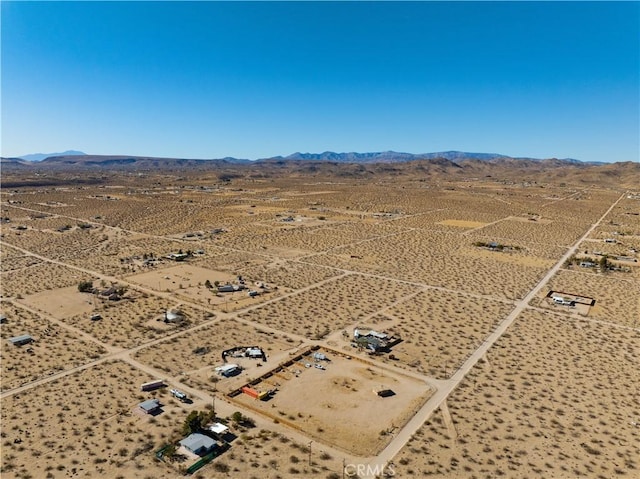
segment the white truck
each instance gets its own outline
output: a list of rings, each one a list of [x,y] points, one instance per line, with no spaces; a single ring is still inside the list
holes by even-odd
[[[170,393],[179,400],[184,402],[185,401],[189,398],[188,397],[185,393],[180,391],[176,389],[172,389],[171,388]]]

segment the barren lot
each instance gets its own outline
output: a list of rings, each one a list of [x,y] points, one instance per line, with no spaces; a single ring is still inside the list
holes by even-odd
[[[47,262],[43,262],[29,267],[27,271],[13,270],[2,274],[2,296],[26,296],[35,293],[73,286],[84,280],[96,279],[86,274],[65,266]]]
[[[100,365],[73,375],[39,386],[26,394],[15,395],[2,399],[2,476],[9,478],[40,477],[58,478],[69,477],[118,477],[173,478],[176,474],[155,461],[152,450],[165,438],[175,433],[174,429],[185,414],[180,406],[163,393],[159,393],[165,412],[156,418],[147,417],[136,408],[138,403],[151,397],[151,393],[140,393],[140,383],[155,379],[123,363],[116,362]]]
[[[277,374],[253,387],[263,390],[277,386],[278,392],[268,401],[260,401],[243,394],[236,397],[240,403],[267,415],[277,421],[286,421],[322,442],[335,445],[351,453],[362,455],[370,455],[390,440],[393,432],[404,424],[430,395],[432,391],[424,382],[395,373],[381,370],[356,360],[334,354],[330,351],[325,353],[330,361],[314,362],[310,355],[288,367],[286,372]],[[379,397],[375,392],[390,388],[395,394],[389,397]],[[315,364],[321,364],[324,369],[315,368]]]
[[[410,231],[391,236],[336,249],[330,253],[313,257],[308,260],[313,263],[387,276],[402,280],[416,282],[474,293],[512,299],[522,297],[544,273],[550,264],[548,260],[531,258],[528,262],[519,261],[520,256],[488,256],[485,251],[479,251],[468,238],[460,234],[431,231]]]
[[[42,317],[11,303],[2,303],[2,313],[7,319],[1,328],[2,345],[0,349],[2,368],[2,390],[11,389],[56,372],[76,366],[97,358],[106,352],[103,348],[91,342],[80,339],[75,335]],[[7,339],[27,334],[34,338],[34,342],[21,346],[12,346]]]
[[[320,339],[381,309],[416,291],[418,287],[388,280],[349,274],[331,280],[319,286],[271,303],[242,314],[242,318],[282,330],[311,338]]]
[[[16,249],[3,245],[0,249],[0,272],[3,273],[14,270],[23,270],[31,266],[38,264],[42,262],[40,259],[30,255],[27,255]]]
[[[640,374],[637,366],[640,360],[640,333],[578,320],[560,319],[537,312],[525,312],[488,354],[488,363],[479,363],[447,402],[454,426],[448,428],[438,411],[410,441],[394,461],[399,477],[427,476],[465,478],[526,477],[552,477],[562,479],[581,477],[605,478],[614,477],[636,477],[640,468],[640,429],[637,424],[640,410],[636,388],[627,386],[640,382]]]

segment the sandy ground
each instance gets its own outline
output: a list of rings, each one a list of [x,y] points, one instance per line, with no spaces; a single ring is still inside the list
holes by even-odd
[[[206,189],[163,176],[164,185],[125,178],[120,188],[24,189],[1,198],[2,217],[11,221],[0,224],[0,291],[7,322],[2,325],[2,477],[60,477],[177,478],[179,464],[156,463],[152,451],[181,437],[179,431],[188,412],[206,406],[203,398],[190,405],[177,402],[165,390],[156,393],[166,405],[164,413],[154,418],[139,415],[135,404],[148,397],[139,391],[139,383],[165,375],[206,397],[216,393],[227,412],[236,409],[258,421],[255,429],[232,425],[237,437],[230,450],[194,477],[309,478],[340,479],[343,460],[358,461],[394,438],[396,428],[430,392],[425,384],[442,385],[545,274],[621,194],[617,191],[592,187],[528,186],[487,181],[433,184],[418,181],[394,182],[236,180],[233,185],[209,187],[216,179],[201,179]],[[448,400],[394,460],[398,478],[432,475],[439,477],[633,477],[638,467],[638,410],[633,387],[637,380],[637,331],[640,303],[637,272],[604,274],[574,269],[560,271],[546,286],[597,299],[586,317],[545,303],[545,288]],[[278,381],[280,390],[271,402],[257,403],[244,397],[237,404],[223,401],[224,394],[289,359],[297,350],[315,344],[325,344],[355,357],[330,364],[326,371],[302,367]],[[623,199],[579,249],[640,256],[640,225],[638,200]],[[245,369],[238,377],[218,381],[212,372],[224,348],[244,343],[265,347],[268,363],[239,359]],[[354,327],[385,330],[403,338],[389,356],[370,357],[350,346],[341,333],[352,334]],[[204,281],[226,281],[240,275],[275,286],[272,293],[255,298],[237,297],[223,303],[203,286]],[[81,280],[125,286],[125,298],[115,302],[76,292]],[[180,265],[164,259],[151,269],[142,266],[143,255],[161,257],[180,250],[205,251]],[[8,347],[5,338],[27,332],[37,338],[31,349]],[[187,320],[177,326],[163,322],[166,309],[181,309]],[[515,248],[496,253],[474,245],[475,241],[501,243]],[[390,386],[397,395],[377,402],[372,389]],[[104,318],[98,322],[88,318],[95,310]],[[108,355],[122,359],[108,364]]]
[[[267,369],[276,365],[284,357],[288,358],[288,353],[301,344],[283,334],[276,334],[228,320],[221,320],[191,333],[185,334],[165,342],[142,349],[136,353],[135,357],[142,362],[153,365],[170,376],[178,376],[182,382],[210,392],[217,391],[227,392],[248,382],[253,378],[260,375]],[[257,359],[241,358],[227,358],[227,362],[238,364],[244,369],[240,375],[224,379],[215,373],[215,367],[223,365],[222,351],[241,346],[256,346],[262,348],[267,356],[267,363]]]
[[[417,290],[416,286],[401,284],[387,280],[360,275],[347,275],[334,279],[328,280],[321,285],[268,304],[263,307],[241,315],[242,318],[309,338],[320,339],[384,307]]]
[[[2,314],[7,317],[7,322],[1,326],[0,330],[2,341],[0,348],[0,354],[2,365],[2,390],[10,389],[99,357],[106,352],[102,347],[83,339],[41,316],[14,304],[2,303]],[[21,346],[9,345],[8,338],[28,334],[35,340],[31,343]]]
[[[322,442],[335,445],[357,455],[371,455],[381,448],[430,395],[431,390],[424,382],[384,371],[360,362],[321,350],[331,361],[314,361],[310,355],[296,362],[281,373],[253,386],[256,390],[278,389],[270,401],[260,401],[243,394],[236,397],[240,403],[268,415],[276,421],[286,421]],[[396,394],[385,398],[378,396],[375,392],[389,388]],[[321,365],[324,369],[315,368],[316,364]]]
[[[556,317],[530,311],[523,314],[490,352],[486,362],[479,364],[447,402],[454,426],[448,428],[441,414],[434,415],[394,460],[399,477],[530,477],[574,478],[579,477],[636,477],[640,466],[640,429],[637,390],[631,385],[639,383],[640,375],[637,365],[640,358],[639,333],[580,320]]]
[[[473,350],[477,348],[498,323],[514,307],[510,304],[434,290],[427,290],[388,309],[384,314],[386,321],[359,325],[364,330],[377,328],[403,339],[400,343],[392,347],[392,353],[396,359],[392,361],[387,354],[373,357],[374,358],[397,366],[410,368],[436,378],[448,378]]]

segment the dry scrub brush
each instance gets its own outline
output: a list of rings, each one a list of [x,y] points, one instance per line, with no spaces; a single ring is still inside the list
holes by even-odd
[[[67,318],[63,318],[63,321],[88,333],[100,341],[119,347],[132,347],[199,323],[206,320],[205,314],[201,311],[188,306],[180,305],[168,299],[131,292],[127,294],[132,299],[124,299],[116,302],[105,299],[99,299],[96,310],[103,318],[98,321],[91,321],[86,314],[77,315]],[[164,323],[165,311],[176,307],[181,310],[186,319],[182,323],[168,325]]]
[[[243,314],[242,318],[279,329],[312,338],[323,338],[333,331],[344,328],[398,300],[404,296],[416,291],[417,287],[390,280],[376,278],[359,275],[346,275],[335,279],[316,287],[265,305]]]
[[[547,286],[535,301],[539,307],[557,310],[545,297],[547,290],[569,293],[592,298],[596,301],[594,306],[590,308],[588,317],[633,327],[638,327],[640,322],[640,281],[632,277],[628,277],[623,274],[593,274],[588,272],[562,270],[553,276]]]
[[[387,312],[401,321],[388,330],[400,336],[404,340],[392,349],[397,361],[390,361],[387,356],[380,356],[384,361],[412,368],[438,378],[449,378],[461,364],[486,338],[513,308],[512,304],[434,290],[427,290],[414,297],[391,308]]]
[[[159,478],[175,477],[175,471],[170,474],[154,460],[153,450],[162,444],[163,440],[174,434],[176,419],[171,420],[172,410],[168,393],[153,393],[162,395],[161,403],[168,405],[162,415],[152,421],[136,412],[138,403],[149,397],[150,393],[140,393],[140,383],[154,379],[121,361],[102,364],[40,386],[26,394],[17,394],[3,399],[1,406],[3,428],[2,437],[2,477],[66,477],[81,474],[85,477],[133,477],[140,470]]]
[[[394,461],[401,477],[412,475],[437,475],[449,477],[552,477],[561,478],[590,477],[635,477],[640,469],[640,430],[637,426],[639,405],[635,385],[640,379],[637,365],[640,358],[639,333],[582,321],[561,319],[535,311],[526,311],[488,353],[489,364],[477,364],[447,402],[458,434],[455,439],[443,424],[437,412],[409,442]]]
[[[65,266],[47,262],[28,267],[28,275],[19,270],[7,272],[2,274],[2,285],[3,295],[8,296],[12,296],[19,295],[26,296],[32,293],[57,289],[72,286],[77,284],[82,280],[87,280],[87,274]]]
[[[467,238],[459,234],[430,231],[412,231],[400,233],[396,235],[333,250],[330,254],[315,256],[307,260],[313,263],[387,276],[401,280],[436,286],[473,293],[512,299],[523,297],[544,274],[547,268],[538,266],[525,266],[506,262],[507,258],[495,257],[483,258]]]
[[[11,389],[53,373],[77,366],[92,360],[96,359],[106,352],[103,348],[93,343],[80,339],[72,333],[36,314],[9,303],[3,303],[3,314],[8,318],[6,323],[0,329],[3,345],[0,349],[2,368],[2,390]],[[36,341],[20,347],[7,344],[9,338],[29,333]]]

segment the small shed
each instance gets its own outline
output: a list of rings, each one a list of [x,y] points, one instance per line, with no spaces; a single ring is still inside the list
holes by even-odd
[[[263,354],[263,352],[260,348],[256,347],[247,348],[247,349],[245,353],[247,357],[252,358],[262,358]]]
[[[166,385],[163,380],[155,380],[153,381],[147,382],[142,384],[141,386],[141,390],[144,391],[150,391],[161,388],[166,386]]]
[[[216,437],[221,437],[229,432],[229,428],[223,424],[217,422],[209,426],[208,430]]]
[[[179,323],[183,321],[184,320],[184,316],[181,311],[173,310],[168,310],[165,312],[165,316],[164,321],[167,323]]]
[[[155,415],[161,412],[161,405],[159,400],[154,398],[143,402],[138,405],[141,410],[147,414]]]
[[[193,433],[188,436],[180,441],[180,445],[189,451],[196,455],[203,456],[207,454],[217,447],[216,441],[208,436],[200,433]]]
[[[19,336],[13,337],[8,340],[10,344],[17,346],[21,346],[27,344],[28,344],[34,341],[34,338],[27,334],[24,334]]]
[[[384,398],[394,396],[395,394],[395,392],[393,390],[389,389],[382,389],[384,390],[377,391],[376,394],[380,397]]]

